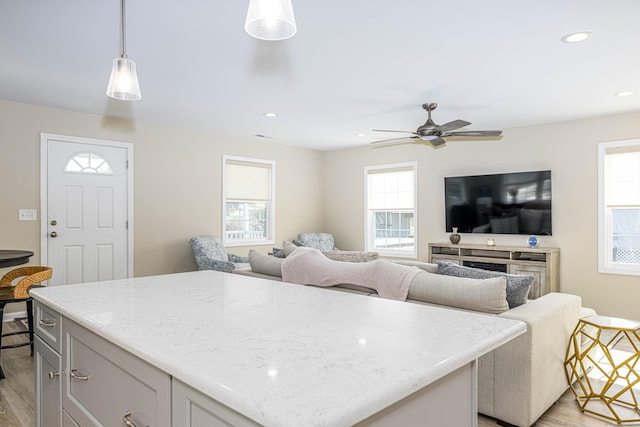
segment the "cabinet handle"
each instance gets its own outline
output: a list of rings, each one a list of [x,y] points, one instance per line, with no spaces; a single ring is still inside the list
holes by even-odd
[[[49,379],[53,380],[61,374],[58,372],[50,371],[48,374]]]
[[[124,424],[128,427],[137,427],[137,425],[130,419],[132,415],[131,410],[127,410],[124,414],[123,416],[123,420]],[[144,427],[149,427],[148,425]]]
[[[56,324],[57,323],[53,321],[49,321],[47,320],[42,319],[40,320],[39,321],[39,325],[45,327],[54,327]]]
[[[78,375],[77,373],[77,369],[72,369],[70,372],[70,376],[75,379],[77,380],[88,381],[89,377],[89,375]]]

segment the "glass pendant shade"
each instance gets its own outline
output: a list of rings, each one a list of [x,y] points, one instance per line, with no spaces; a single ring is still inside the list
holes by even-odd
[[[113,60],[113,66],[106,94],[110,97],[118,100],[133,101],[142,99],[137,75],[135,62],[125,57],[120,57]]]
[[[254,38],[273,41],[278,40],[283,40],[291,37],[296,33],[297,29],[291,0],[250,0],[245,26],[246,32]]]

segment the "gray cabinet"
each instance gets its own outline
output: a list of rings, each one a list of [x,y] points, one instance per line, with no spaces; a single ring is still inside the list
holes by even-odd
[[[63,322],[63,354],[64,366],[62,407],[81,426],[112,426],[127,425],[127,421],[139,426],[170,427],[171,384],[169,375],[89,331],[85,328],[65,318]]]
[[[35,336],[34,341],[35,377],[36,389],[36,426],[41,427],[57,427],[62,426],[61,407],[62,386],[61,385],[61,356],[41,340],[39,336]]]
[[[493,269],[511,274],[520,274],[531,275],[535,278],[529,293],[529,298],[534,299],[551,292],[556,292],[560,291],[559,280],[559,248],[539,247],[535,248],[510,246],[492,246],[476,244],[429,243],[429,262],[435,263],[439,261],[453,262],[462,265],[483,266],[479,268]]]
[[[259,425],[246,417],[177,380],[175,378],[172,383],[173,401],[173,426],[190,427],[198,427],[202,426],[213,427],[227,427],[231,426],[240,427],[254,427]]]

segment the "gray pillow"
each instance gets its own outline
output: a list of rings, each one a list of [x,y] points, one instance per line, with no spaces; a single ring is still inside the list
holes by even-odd
[[[283,258],[278,258],[270,255],[266,255],[255,250],[251,249],[249,252],[249,261],[252,271],[258,273],[265,274],[273,276],[282,277],[281,265],[284,260]]]
[[[435,274],[424,271],[416,275],[412,281],[409,289],[407,299],[488,313],[499,314],[509,309],[506,299],[506,279],[502,277],[497,277],[485,279],[472,279]]]
[[[526,303],[528,298],[529,291],[535,278],[529,275],[516,275],[493,271],[484,270],[480,269],[463,266],[457,264],[438,261],[438,274],[442,274],[450,276],[484,279],[494,277],[505,277],[507,281],[506,290],[506,298],[510,309]]]
[[[283,241],[283,250],[285,257],[290,255],[298,246],[291,242],[292,241],[285,241],[287,240]]]

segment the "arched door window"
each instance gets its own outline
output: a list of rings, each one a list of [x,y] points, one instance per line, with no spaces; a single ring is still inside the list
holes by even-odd
[[[82,152],[74,155],[67,163],[65,167],[65,172],[70,173],[96,174],[103,175],[113,175],[113,170],[109,163],[103,158],[95,153],[87,152]]]

